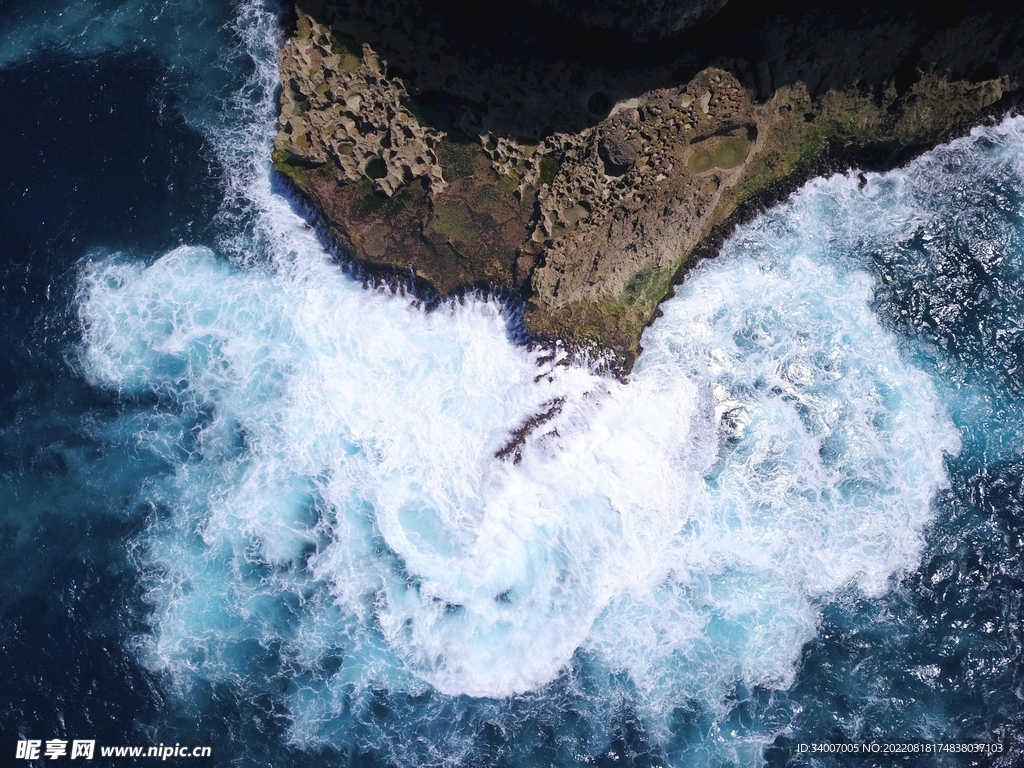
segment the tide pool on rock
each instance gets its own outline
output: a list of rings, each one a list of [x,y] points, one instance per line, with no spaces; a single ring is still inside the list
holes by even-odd
[[[84,243],[61,309],[47,321],[71,334],[54,369],[99,402],[76,410],[56,397],[46,418],[65,424],[60,446],[12,416],[3,433],[64,457],[66,485],[40,477],[68,529],[98,531],[89,516],[122,516],[127,524],[82,544],[87,563],[119,548],[142,608],[115,640],[149,675],[117,668],[139,690],[152,685],[143,732],[195,742],[221,734],[215,764],[289,764],[310,756],[329,765],[752,765],[785,761],[795,740],[877,737],[1014,738],[1020,663],[1012,595],[1021,501],[1021,305],[1024,120],[982,129],[891,174],[821,179],[735,234],[719,257],[696,268],[644,337],[644,351],[627,382],[603,377],[553,351],[516,346],[503,305],[476,295],[426,312],[409,296],[367,290],[336,266],[270,179],[276,24],[259,6],[241,4],[234,45],[256,64],[227,70],[241,94],[195,122],[223,168],[225,197],[214,242],[135,254]],[[4,525],[32,534],[34,509],[10,470]],[[952,621],[973,665],[966,675],[945,634]],[[28,706],[3,721],[36,739]],[[949,560],[968,544],[987,575],[971,582],[971,560]],[[57,699],[90,683],[46,679]],[[15,611],[14,635],[32,633],[31,619]],[[515,453],[502,450],[532,420]]]

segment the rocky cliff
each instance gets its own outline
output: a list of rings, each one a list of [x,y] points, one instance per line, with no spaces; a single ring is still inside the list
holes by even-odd
[[[677,278],[734,221],[817,170],[857,163],[870,167],[890,166],[991,114],[1010,108],[1024,84],[1024,10],[1020,4],[991,3],[946,9],[879,3],[731,3],[711,19],[682,34],[653,20],[645,3],[631,24],[587,16],[580,24],[559,3],[489,5],[299,1],[280,59],[282,83],[280,129],[274,152],[275,166],[314,207],[343,252],[367,266],[413,272],[443,295],[475,285],[520,294],[529,332],[610,353],[626,368],[638,353],[640,335]],[[656,29],[654,37],[635,34],[640,27]]]

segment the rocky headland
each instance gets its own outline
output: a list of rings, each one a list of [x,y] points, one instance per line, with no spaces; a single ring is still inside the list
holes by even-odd
[[[490,4],[298,0],[281,56],[281,115],[273,165],[313,210],[342,254],[372,271],[410,275],[444,295],[477,286],[522,297],[528,333],[611,356],[616,367],[627,370],[639,352],[640,335],[674,285],[698,257],[713,254],[732,225],[785,195],[810,175],[853,166],[883,169],[1013,107],[1024,86],[1024,4],[983,2],[948,8],[934,4],[770,2],[651,2],[632,5],[606,0],[588,6],[569,0]]]

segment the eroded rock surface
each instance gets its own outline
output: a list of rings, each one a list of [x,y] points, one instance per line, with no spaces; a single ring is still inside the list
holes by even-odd
[[[611,351],[627,366],[638,352],[640,335],[681,270],[716,226],[829,156],[841,163],[856,159],[884,166],[970,125],[988,110],[1004,108],[1024,84],[1024,28],[1021,7],[993,4],[927,23],[912,12],[849,8],[847,13],[761,6],[760,15],[730,19],[731,5],[710,23],[658,47],[595,41],[553,21],[547,37],[515,17],[452,19],[415,4],[298,3],[294,31],[281,51],[281,129],[275,146],[275,167],[315,204],[336,240],[359,261],[414,272],[445,294],[475,284],[517,292],[527,300],[526,322],[533,333]]]

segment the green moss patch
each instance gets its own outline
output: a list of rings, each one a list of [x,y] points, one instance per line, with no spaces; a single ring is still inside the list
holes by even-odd
[[[646,265],[633,275],[618,298],[609,297],[602,300],[575,302],[550,315],[531,317],[531,326],[536,332],[562,338],[572,343],[599,353],[610,352],[621,362],[632,360],[638,352],[643,330],[653,317],[658,305],[670,289],[673,276],[685,259],[684,255],[675,263],[662,267]]]
[[[513,194],[518,187],[521,180],[520,174],[517,171],[513,170],[507,174],[499,176],[494,188],[501,194],[506,196]]]
[[[623,304],[636,305],[656,305],[668,291],[674,270],[673,266],[658,268],[650,265],[646,265],[632,276],[625,287],[622,297]]]
[[[332,52],[340,58],[340,69],[345,72],[352,72],[356,70],[362,62],[361,53],[361,47],[357,41],[352,37],[339,35],[335,34],[331,36],[330,45]]]
[[[562,157],[554,155],[547,155],[541,158],[539,166],[539,180],[542,185],[548,185],[552,184],[562,164]]]
[[[390,201],[390,211],[391,215],[396,216],[400,214],[412,204],[419,202],[416,194],[412,188],[408,186],[402,186],[395,192]]]
[[[495,186],[486,186],[477,188],[472,196],[467,197],[467,202],[472,209],[478,213],[487,213],[494,214],[500,211],[505,205],[505,198]]]
[[[687,164],[690,171],[697,174],[703,173],[715,168],[727,170],[740,166],[746,158],[748,150],[749,142],[746,138],[739,136],[729,136],[716,141],[709,148],[696,151],[690,157]]]
[[[291,98],[295,105],[295,111],[297,115],[304,115],[310,111],[310,104],[305,95],[296,90],[292,89],[290,92]]]
[[[783,144],[781,148],[767,156],[750,172],[736,190],[736,203],[741,203],[754,197],[773,183],[812,163],[829,142],[829,131],[819,123],[806,124],[801,121],[801,125],[807,125],[806,129],[797,140],[788,145]]]
[[[388,199],[383,195],[375,192],[372,182],[367,179],[363,179],[358,182],[357,187],[358,194],[355,204],[355,210],[357,214],[363,217],[371,217],[378,213],[388,203]]]
[[[279,148],[272,151],[272,166],[274,170],[292,179],[297,185],[306,190],[310,190],[312,186],[307,168],[295,162],[296,158],[287,149]]]
[[[462,143],[445,139],[440,142],[437,148],[437,154],[444,178],[449,181],[472,177],[477,169],[478,161],[486,158],[480,145],[473,143]]]
[[[435,203],[433,211],[432,228],[454,242],[472,243],[481,235],[480,230],[468,209],[460,204]]]
[[[281,148],[275,148],[272,152],[271,159],[275,168],[280,164],[282,165],[287,164],[289,157],[290,159],[291,154],[287,149]]]

